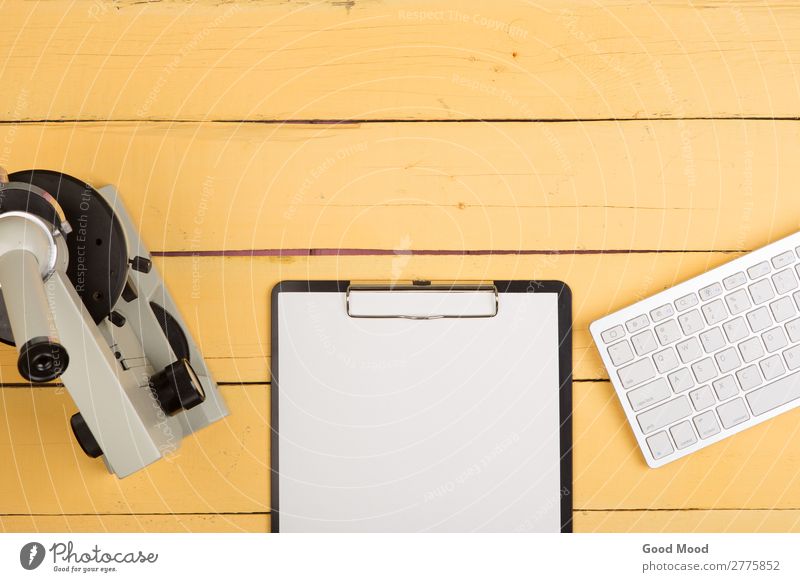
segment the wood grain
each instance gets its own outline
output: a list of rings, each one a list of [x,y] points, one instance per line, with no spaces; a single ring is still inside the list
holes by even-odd
[[[593,532],[668,533],[783,533],[800,531],[800,510],[736,510],[628,511],[609,511],[575,512],[574,517],[574,525],[575,531],[588,533]]]
[[[0,464],[3,468],[3,476],[0,480],[0,515],[119,514],[202,514],[267,512],[269,505],[269,448],[268,444],[269,392],[268,385],[223,386],[222,393],[231,411],[230,416],[183,440],[175,455],[164,459],[123,480],[110,475],[100,459],[89,459],[78,447],[69,427],[69,418],[77,410],[65,391],[48,388],[0,390]]]
[[[7,468],[0,486],[0,515],[85,514],[89,515],[120,514],[170,514],[265,513],[269,507],[268,458],[269,424],[268,390],[266,386],[227,387],[222,390],[232,412],[230,417],[184,441],[175,458],[160,462],[122,481],[107,474],[99,461],[86,458],[77,448],[66,421],[75,409],[65,392],[44,388],[3,391],[0,427],[0,465]],[[609,382],[581,382],[574,384],[574,508],[579,510],[628,510],[728,509],[800,510],[800,411],[793,411],[658,470],[647,469]],[[628,527],[639,527],[633,519]]]
[[[781,116],[797,116],[800,12],[792,4],[714,1],[692,4],[619,0],[596,3],[566,1],[485,3],[478,0],[462,0],[435,5],[417,0],[388,3],[367,0],[290,3],[273,0],[258,2],[153,2],[90,0],[56,0],[44,3],[5,2],[0,27],[0,116],[4,119],[151,119],[174,120],[394,119],[548,119]]]
[[[574,123],[544,123],[308,125],[125,123],[19,125],[0,126],[0,164],[13,171],[33,167],[61,170],[99,185],[114,184],[152,251],[183,251],[327,249],[381,249],[399,253],[415,250],[485,251],[582,250],[744,250],[758,247],[800,228],[800,198],[795,194],[800,172],[794,154],[800,122],[702,120]]]
[[[574,530],[580,533],[623,532],[697,533],[710,532],[744,533],[755,532],[800,532],[800,510],[693,510],[679,511],[659,510],[655,511],[580,511],[574,513]],[[106,515],[90,516],[74,515],[52,516],[26,516],[0,517],[0,530],[7,533],[22,532],[108,532],[181,533],[196,532],[245,532],[256,533],[269,531],[269,516],[264,514],[242,515],[199,514],[195,515],[134,515],[126,516]]]
[[[221,388],[233,415],[183,442],[178,455],[120,482],[77,451],[66,421],[75,409],[64,389],[16,387],[15,353],[3,346],[0,356],[0,531],[267,531],[269,523],[269,289],[283,279],[564,279],[573,289],[575,385],[575,531],[800,531],[800,449],[796,445],[797,410],[658,470],[646,468],[588,333],[588,322],[800,228],[797,101],[800,94],[800,11],[794,4],[715,1],[685,4],[668,1],[494,3],[466,0],[435,8],[418,0],[290,3],[274,0],[225,2],[53,0],[46,3],[5,2],[0,9],[0,165],[16,170],[34,167],[62,170],[98,184],[116,184],[204,354],[218,380],[236,384]]]
[[[10,533],[19,532],[54,532],[87,533],[97,532],[110,533],[237,533],[261,533],[270,531],[270,516],[266,514],[223,514],[205,513],[172,515],[168,514],[118,515],[62,515],[46,516],[36,515],[14,516],[0,516],[0,532]]]

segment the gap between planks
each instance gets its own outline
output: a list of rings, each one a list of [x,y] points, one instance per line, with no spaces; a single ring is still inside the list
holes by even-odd
[[[800,121],[800,116],[688,116],[686,117],[617,117],[595,118],[490,118],[455,119],[443,118],[413,119],[390,118],[382,119],[364,119],[360,118],[344,119],[182,119],[156,118],[76,118],[54,119],[47,118],[33,119],[0,119],[0,125],[49,124],[113,123],[149,123],[194,124],[199,122],[213,124],[291,125],[340,125],[402,123],[420,124],[425,123],[449,123],[453,124],[476,123],[594,123],[621,122],[650,122],[668,121],[672,122],[691,121],[770,121]]]
[[[162,512],[164,513],[154,512],[118,513],[12,513],[0,514],[0,519],[14,517],[134,517],[157,516],[235,516],[260,515],[269,516],[272,512],[266,511],[264,512]]]
[[[271,511],[254,511],[252,512],[147,512],[123,513],[115,512],[103,513],[22,513],[8,513],[0,514],[0,518],[25,517],[118,517],[173,516],[245,516],[252,515],[267,516],[271,515]],[[691,507],[689,508],[573,508],[572,512],[576,513],[641,512],[653,513],[662,512],[698,512],[731,511],[754,512],[762,511],[779,512],[800,511],[800,508],[740,507]]]
[[[394,249],[318,248],[314,249],[252,249],[151,251],[151,256],[164,257],[284,257],[293,256],[309,257],[324,256],[472,256],[515,255],[521,256],[534,255],[585,255],[638,254],[663,254],[710,253],[733,254],[750,252],[749,250],[729,249],[716,250],[690,249],[561,249],[526,250],[506,249],[493,250],[485,249],[481,250],[413,249],[392,250]]]

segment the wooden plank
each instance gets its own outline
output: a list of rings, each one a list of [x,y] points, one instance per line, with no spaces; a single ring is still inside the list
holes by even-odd
[[[574,512],[574,528],[576,532],[607,532],[648,533],[652,532],[697,533],[781,533],[800,531],[800,510],[692,510],[670,511],[608,511]]]
[[[0,413],[0,465],[7,468],[0,480],[0,514],[21,516],[35,514],[264,513],[269,507],[268,392],[265,386],[225,387],[222,391],[233,412],[229,418],[184,441],[177,457],[157,464],[121,482],[105,473],[100,463],[87,459],[77,450],[66,423],[74,408],[67,395],[51,389],[3,390]],[[581,382],[574,384],[574,505],[577,510],[747,509],[800,509],[800,439],[796,438],[800,411],[794,411],[657,470],[650,470],[643,461],[612,388],[607,382]],[[637,528],[636,516],[632,516],[628,527]]]
[[[176,453],[123,480],[108,474],[101,460],[87,458],[76,444],[69,426],[69,418],[77,410],[65,391],[46,388],[0,390],[0,466],[4,467],[0,485],[0,515],[58,514],[225,513],[267,512],[269,505],[269,450],[268,445],[269,387],[264,385],[223,387],[222,392],[231,411],[230,416],[184,440]]]
[[[331,125],[192,124],[150,123],[0,125],[0,164],[14,170],[32,167],[58,169],[100,185],[115,183],[146,243],[155,251],[215,251],[223,249],[384,249],[400,253],[412,250],[686,250],[752,249],[799,229],[800,201],[794,187],[800,180],[800,168],[794,158],[799,122],[698,120],[625,122],[452,124],[448,123]]]
[[[575,511],[574,516],[574,530],[579,533],[643,532],[708,533],[718,532],[737,533],[800,532],[800,510],[660,510],[655,511]],[[78,533],[87,532],[123,533],[128,532],[165,533],[202,532],[229,533],[244,532],[256,533],[269,531],[269,514],[248,515],[236,514],[199,514],[195,515],[133,515],[127,516],[109,515],[87,516],[77,515],[49,516],[0,516],[0,531],[7,533],[38,532]]]
[[[800,510],[660,510],[655,511],[578,511],[574,512],[574,531],[581,533],[642,532],[709,533],[718,532],[735,533],[800,532]],[[269,514],[248,515],[240,514],[199,514],[195,515],[104,515],[92,516],[74,515],[52,516],[0,516],[0,531],[7,533],[38,532],[79,533],[103,532],[110,533],[139,532],[181,533],[185,532],[230,533],[244,532],[257,533],[269,531]]]
[[[270,291],[277,282],[288,279],[414,280],[419,279],[448,280],[507,279],[556,279],[565,281],[573,291],[574,375],[576,379],[608,378],[588,332],[588,324],[595,319],[738,256],[734,253],[646,253],[642,254],[606,254],[423,256],[418,255],[370,256],[260,257],[173,257],[156,259],[156,263],[218,381],[229,382],[265,382],[269,380],[270,324],[268,313]],[[0,382],[22,382],[16,371],[16,356],[12,348],[0,345]]]
[[[26,532],[90,533],[94,532],[113,533],[192,533],[254,533],[269,532],[269,514],[156,514],[154,515],[69,515],[47,516],[36,515],[14,516],[0,516],[0,531],[5,533]]]
[[[695,4],[619,0],[593,4],[578,0],[493,4],[490,10],[481,0],[452,1],[435,6],[416,0],[387,4],[375,1],[294,3],[278,2],[164,2],[57,0],[45,3],[5,2],[0,27],[0,85],[0,113],[3,119],[260,119],[467,119],[514,118],[565,119],[650,117],[789,116],[797,115],[800,8],[776,2],[706,2]]]
[[[796,409],[655,470],[647,468],[612,386],[607,382],[597,383],[576,383],[574,391],[574,434],[575,446],[573,462],[576,509],[606,510],[629,509],[645,510],[660,509],[800,509],[800,410]],[[637,527],[633,516],[630,527]]]

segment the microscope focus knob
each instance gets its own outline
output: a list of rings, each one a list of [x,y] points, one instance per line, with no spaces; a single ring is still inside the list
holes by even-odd
[[[150,378],[150,388],[164,413],[170,416],[174,415],[183,410],[189,410],[205,401],[205,393],[199,379],[187,359],[181,358]]]
[[[96,458],[104,454],[87,424],[80,413],[76,413],[71,417],[70,424],[74,435],[79,445],[86,455],[92,458]]]
[[[19,350],[18,367],[21,375],[26,379],[32,382],[49,382],[61,376],[68,366],[69,358],[66,350],[59,342],[47,337],[35,337],[26,342]]]

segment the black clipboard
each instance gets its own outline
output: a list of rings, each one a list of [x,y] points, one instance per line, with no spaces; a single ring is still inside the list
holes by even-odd
[[[561,533],[573,533],[572,404],[572,296],[570,288],[564,282],[552,280],[498,280],[491,284],[497,294],[514,293],[552,293],[557,295],[558,340],[559,424],[560,458],[560,499]],[[280,411],[279,406],[280,384],[279,355],[280,351],[279,332],[279,299],[282,293],[344,293],[348,295],[354,285],[360,285],[359,281],[339,280],[322,280],[312,281],[288,280],[277,283],[271,292],[271,436],[270,449],[271,455],[270,502],[271,532],[280,533],[280,459],[279,450],[280,428]],[[430,281],[415,281],[407,285],[387,284],[387,288],[391,290],[412,286],[420,290],[441,287],[431,285]],[[452,289],[460,284],[451,284]]]

